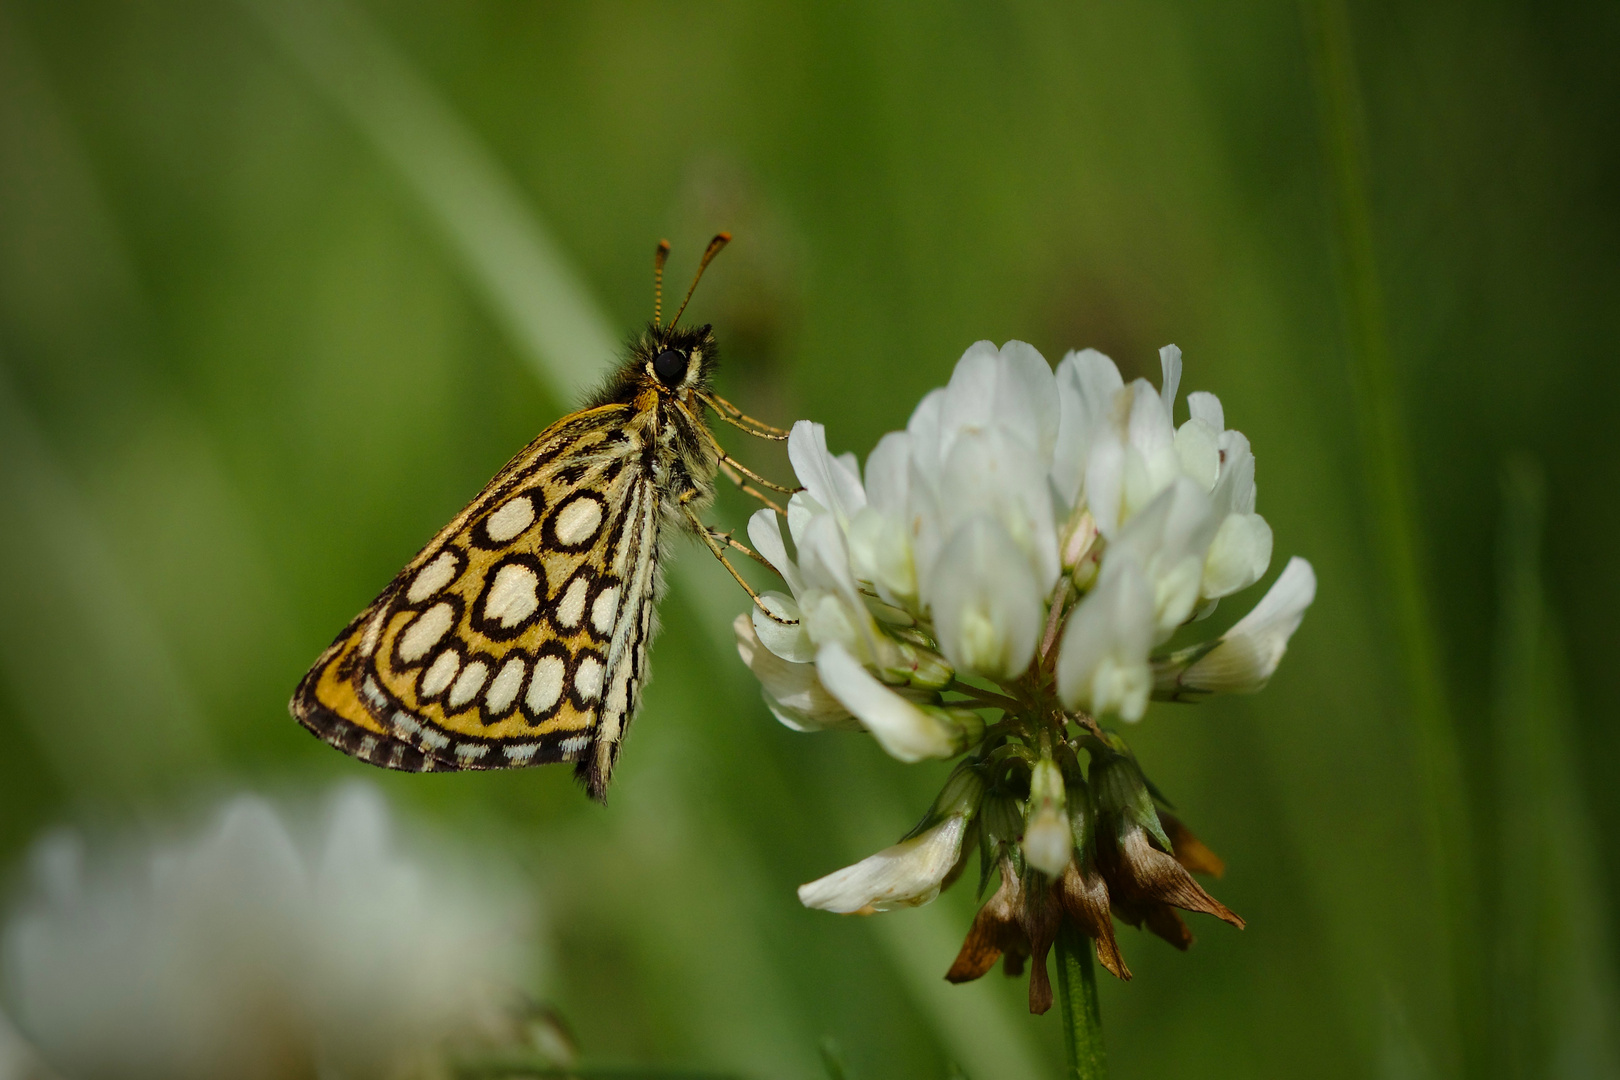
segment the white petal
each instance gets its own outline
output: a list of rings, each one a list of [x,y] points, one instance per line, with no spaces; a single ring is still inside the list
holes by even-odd
[[[761,611],[759,605],[754,605],[749,614],[760,641],[768,650],[784,660],[799,663],[808,663],[814,660],[815,647],[804,621],[802,610],[795,599],[779,592],[772,591],[761,594],[760,600],[769,611],[790,623],[780,622]]]
[[[1124,560],[1105,565],[1095,589],[1081,600],[1069,617],[1060,648],[1057,676],[1060,697],[1069,707],[1084,707],[1098,713],[1114,709],[1127,719],[1140,718],[1152,685],[1148,655],[1153,643],[1155,626],[1153,593],[1145,576],[1133,561]]]
[[[1215,394],[1202,391],[1195,391],[1186,396],[1191,418],[1202,420],[1218,433],[1225,430],[1223,409],[1220,400]]]
[[[1170,448],[1173,442],[1174,428],[1162,398],[1145,379],[1136,379],[1130,385],[1130,403],[1127,415],[1127,441],[1145,456],[1150,457]]]
[[[969,347],[957,363],[945,391],[939,418],[940,428],[939,456],[942,461],[948,458],[956,438],[965,431],[979,431],[989,426],[993,420],[999,371],[999,352],[991,341],[980,341]]]
[[[791,591],[796,594],[803,590],[803,582],[797,566],[788,555],[781,531],[781,517],[773,510],[761,508],[749,518],[747,533],[757,553],[767,560],[781,575]]]
[[[1232,513],[1222,522],[1210,547],[1204,563],[1201,596],[1206,599],[1216,599],[1242,590],[1263,577],[1269,565],[1273,547],[1273,535],[1269,524],[1258,514]]]
[[[851,567],[856,577],[874,585],[885,599],[904,606],[914,602],[918,594],[915,564],[906,528],[902,520],[867,505],[851,520],[848,537]]]
[[[1023,341],[1011,340],[1001,348],[993,417],[1026,440],[1043,462],[1050,460],[1057,434],[1060,416],[1055,381],[1051,367],[1037,349]]]
[[[1193,418],[1184,423],[1177,431],[1174,442],[1176,451],[1184,474],[1196,481],[1206,491],[1211,491],[1215,486],[1219,476],[1221,463],[1219,445],[1219,431],[1198,418]]]
[[[850,713],[822,687],[814,663],[792,663],[762,647],[751,620],[740,614],[733,624],[739,655],[759,680],[773,715],[786,726],[798,731],[855,728],[859,726]]]
[[[1161,348],[1160,353],[1162,380],[1160,393],[1166,415],[1173,423],[1176,398],[1182,373],[1182,355],[1178,346],[1172,344]]]
[[[842,527],[831,514],[823,513],[815,516],[805,523],[801,535],[797,536],[800,570],[805,590],[818,588],[836,590],[852,603],[859,603],[859,592],[850,567],[847,543]]]
[[[857,656],[864,662],[874,659],[873,638],[867,633],[866,622],[872,618],[864,609],[857,611],[841,596],[834,592],[818,588],[808,588],[801,598],[801,624],[817,647],[829,642],[837,642]]]
[[[1128,444],[1140,457],[1153,488],[1133,501],[1139,508],[1180,473],[1180,462],[1174,448],[1175,431],[1162,400],[1145,380],[1137,380],[1131,385],[1132,396],[1127,425]],[[1133,502],[1128,493],[1127,502]]]
[[[958,859],[967,821],[963,815],[952,815],[925,832],[875,854],[857,863],[800,887],[798,893],[803,906],[840,913],[854,913],[869,909],[882,910],[926,904],[937,896],[944,879]]]
[[[1027,446],[998,426],[982,431],[961,433],[949,455],[939,494],[940,513],[947,531],[981,513],[998,519],[1017,545],[1035,574],[1042,595],[1054,585],[1060,570],[1057,531],[1046,464]],[[929,592],[925,577],[922,591]]]
[[[994,679],[1017,679],[1029,666],[1042,628],[1044,592],[1032,572],[1027,558],[998,520],[981,514],[958,529],[937,560],[929,580],[928,603],[941,649],[958,670],[973,672]]]
[[[1058,434],[1053,450],[1052,479],[1066,509],[1072,509],[1078,500],[1092,444],[1104,419],[1111,409],[1115,395],[1124,387],[1117,368],[1109,358],[1094,349],[1068,353],[1059,364],[1055,375],[1060,416]]]
[[[908,479],[908,496],[905,523],[912,549],[915,570],[919,584],[925,581],[945,539],[946,523],[943,519],[937,482],[938,466],[936,462],[935,480],[930,480],[914,457]]]
[[[942,415],[946,394],[945,388],[937,388],[924,396],[908,421],[906,432],[911,439],[911,459],[929,483],[937,483],[942,465]]]
[[[1102,558],[1105,570],[1110,562],[1135,561],[1154,591],[1157,632],[1162,639],[1193,614],[1203,577],[1204,557],[1220,523],[1213,517],[1212,502],[1195,481],[1180,476],[1121,530]]]
[[[1221,433],[1220,446],[1222,458],[1221,475],[1212,494],[1218,514],[1253,512],[1256,504],[1255,461],[1248,439],[1240,431],[1228,430]]]
[[[882,437],[867,459],[865,481],[869,507],[897,517],[903,517],[907,510],[912,439],[908,432],[889,432]]]
[[[816,517],[829,514],[829,510],[806,491],[799,491],[790,496],[787,507],[788,530],[796,545],[801,544],[808,524]]]
[[[1032,867],[1053,878],[1061,874],[1073,856],[1074,841],[1070,823],[1067,814],[1043,807],[1031,817],[1020,845],[1026,860]]]
[[[1125,443],[1118,433],[1110,430],[1101,434],[1092,446],[1085,469],[1085,489],[1087,504],[1101,535],[1111,538],[1119,528],[1123,509],[1125,482],[1124,477],[1127,456]]]
[[[1305,611],[1314,600],[1316,581],[1313,568],[1306,560],[1294,556],[1271,588],[1253,610],[1224,634],[1218,645],[1180,676],[1180,684],[1191,689],[1213,693],[1222,692],[1249,693],[1262,689],[1280,663],[1292,635],[1301,623]]]
[[[838,642],[828,642],[819,649],[816,665],[822,685],[870,731],[885,751],[900,761],[911,763],[932,758],[949,758],[961,750],[961,734],[943,719],[917,706],[878,681]]]
[[[1030,813],[1020,846],[1029,864],[1049,877],[1057,878],[1073,857],[1074,839],[1066,806],[1065,786],[1058,766],[1051,759],[1042,759],[1034,766],[1030,786]]]
[[[812,497],[834,514],[843,526],[867,501],[856,471],[849,463],[834,457],[827,450],[824,426],[802,419],[794,424],[788,439],[789,457],[796,476]]]

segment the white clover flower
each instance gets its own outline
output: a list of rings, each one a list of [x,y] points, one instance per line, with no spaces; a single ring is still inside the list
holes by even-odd
[[[944,880],[959,858],[967,819],[955,814],[919,835],[885,849],[853,865],[801,886],[797,892],[803,905],[842,914],[865,913],[925,904],[937,897]]]
[[[1179,822],[1163,814],[1123,741],[1100,722],[1141,720],[1152,698],[1184,700],[1257,689],[1272,675],[1315,592],[1309,564],[1296,558],[1256,609],[1219,639],[1161,656],[1154,650],[1267,572],[1273,548],[1272,529],[1256,512],[1255,455],[1213,394],[1193,392],[1176,426],[1183,357],[1174,345],[1161,350],[1161,385],[1124,381],[1113,361],[1095,350],[1071,352],[1054,369],[1028,344],[978,342],[964,353],[946,386],[925,395],[903,430],[884,435],[861,468],[851,454],[832,455],[822,426],[801,420],[788,436],[789,455],[801,485],[782,514],[760,510],[748,524],[755,551],[779,572],[787,591],[765,593],[752,616],[736,621],[739,648],[779,721],[801,731],[859,725],[890,755],[906,763],[966,755],[923,828],[889,849],[801,888],[805,905],[845,913],[928,903],[959,870],[968,850],[981,849],[1004,881],[952,969],[952,979],[978,977],[1002,951],[1043,961],[1062,911],[1102,944],[1108,970],[1129,977],[1107,924],[1110,910],[1184,947],[1191,937],[1171,908],[1208,912],[1242,925],[1186,876],[1219,863]],[[1031,1007],[1040,1012],[1051,1000],[1043,973],[1032,974]],[[1109,783],[1095,800],[1088,791],[1101,776]]]
[[[1154,665],[1154,694],[1178,701],[1215,693],[1253,693],[1262,690],[1280,663],[1292,634],[1296,631],[1315,595],[1316,579],[1309,562],[1295,556],[1257,606],[1215,642],[1166,657]]]
[[[775,717],[785,726],[801,732],[860,727],[851,712],[823,687],[814,664],[797,662],[782,658],[761,644],[754,622],[745,614],[737,617],[733,625],[739,653],[744,662],[760,681],[767,706]]]
[[[955,756],[978,739],[985,725],[973,711],[917,704],[880,683],[836,640],[821,645],[815,669],[825,690],[856,716],[890,755],[905,763]]]
[[[521,982],[531,905],[506,877],[459,855],[408,856],[395,846],[388,807],[374,790],[355,786],[337,793],[318,829],[295,828],[266,800],[242,795],[224,804],[201,833],[173,845],[127,845],[91,859],[80,837],[63,831],[40,842],[33,853],[33,893],[7,921],[3,938],[8,1012],[43,1056],[66,1076],[265,1077],[324,1074],[385,1075],[445,1037],[485,1020]]]
[[[1071,614],[1059,653],[1057,675],[1059,696],[1068,704],[1083,706],[1095,714],[1113,713],[1130,722],[1142,718],[1154,683],[1148,656],[1155,628],[1153,593],[1144,573],[1133,560],[1112,561],[1100,576],[1095,589]]]

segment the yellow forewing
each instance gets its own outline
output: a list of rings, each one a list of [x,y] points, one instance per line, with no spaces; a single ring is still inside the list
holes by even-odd
[[[652,475],[653,412],[628,405],[609,405],[565,417],[530,444],[414,559],[322,656],[297,689],[292,708],[299,720],[323,738],[357,757],[385,767],[427,771],[508,767],[574,760],[593,794],[600,798],[644,675],[656,590],[660,496]]]

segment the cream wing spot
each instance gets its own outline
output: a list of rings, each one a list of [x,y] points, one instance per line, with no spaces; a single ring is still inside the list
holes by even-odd
[[[558,624],[567,629],[574,629],[579,625],[584,615],[588,586],[588,580],[582,576],[572,580],[559,600],[554,612],[554,616]]]
[[[488,665],[482,661],[473,661],[465,666],[451,688],[448,700],[449,705],[454,708],[460,708],[472,700],[483,686],[489,671]]]
[[[408,663],[413,663],[423,658],[451,627],[455,614],[454,608],[449,603],[441,602],[429,608],[409,625],[400,639],[398,650],[400,659]]]
[[[599,593],[592,605],[591,614],[591,624],[598,634],[605,636],[611,634],[618,604],[619,592],[618,586],[612,586]]]
[[[534,504],[531,497],[525,495],[512,498],[490,514],[486,520],[485,531],[492,540],[503,543],[517,537],[532,524],[535,518]]]
[[[508,630],[527,621],[539,607],[539,578],[533,569],[520,563],[505,563],[499,567],[484,599],[483,617],[486,621],[499,624]]]
[[[424,566],[415,575],[407,592],[407,600],[413,604],[420,603],[437,593],[452,581],[458,568],[459,560],[456,554],[450,551],[442,551],[439,555]]]
[[[558,541],[565,546],[572,547],[583,544],[593,537],[602,521],[602,504],[593,496],[577,497],[566,503],[558,511],[552,528]]]
[[[455,677],[460,668],[461,662],[460,657],[452,647],[443,651],[435,659],[422,678],[421,693],[422,697],[432,697],[442,693]]]
[[[500,715],[508,711],[515,700],[522,683],[526,669],[525,661],[517,655],[509,658],[491,683],[486,695],[486,705],[490,715]]]
[[[601,694],[604,669],[602,663],[593,655],[586,653],[579,661],[575,674],[574,686],[577,696],[582,700],[588,702],[596,700]]]
[[[561,657],[554,655],[546,655],[538,658],[534,663],[533,672],[525,700],[529,710],[534,716],[542,716],[555,707],[563,694],[565,674],[565,666]]]

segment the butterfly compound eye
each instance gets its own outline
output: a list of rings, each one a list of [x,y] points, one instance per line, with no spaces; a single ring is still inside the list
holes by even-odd
[[[674,387],[680,383],[687,371],[687,356],[681,352],[673,349],[666,349],[657,355],[653,362],[654,373],[661,382],[668,386]]]

